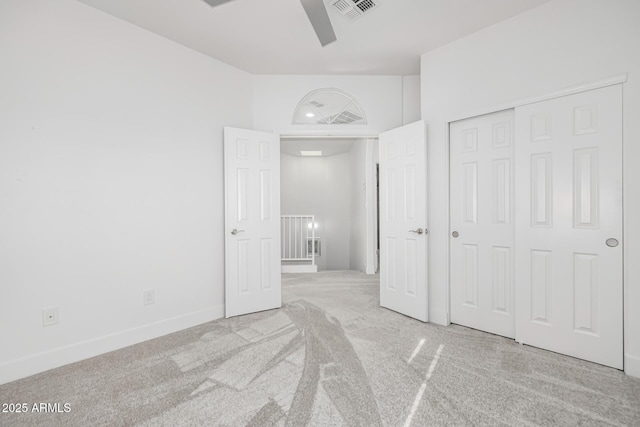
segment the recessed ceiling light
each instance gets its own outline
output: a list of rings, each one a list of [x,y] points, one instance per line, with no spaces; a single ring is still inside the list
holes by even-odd
[[[322,151],[307,151],[301,150],[303,151],[300,151],[301,156],[322,156]]]
[[[315,114],[311,112],[307,112],[309,113],[306,113],[306,117],[311,118],[312,118],[316,115]]]

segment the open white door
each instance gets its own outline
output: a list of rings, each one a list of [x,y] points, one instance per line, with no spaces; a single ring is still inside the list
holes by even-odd
[[[426,177],[426,131],[424,122],[420,121],[379,134],[380,163],[380,302],[382,306],[422,321],[428,321],[427,278]]]
[[[280,225],[280,160],[279,135],[242,129],[225,127],[224,132],[225,204],[225,316],[228,317],[281,307]]]

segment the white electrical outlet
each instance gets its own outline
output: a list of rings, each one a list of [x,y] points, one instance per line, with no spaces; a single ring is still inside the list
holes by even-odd
[[[51,308],[46,308],[42,310],[42,315],[43,327],[50,326],[58,324],[59,320],[59,309],[56,307],[49,307]]]
[[[152,289],[148,289],[150,290],[145,290],[143,293],[143,301],[144,305],[150,305],[155,303],[155,291]]]

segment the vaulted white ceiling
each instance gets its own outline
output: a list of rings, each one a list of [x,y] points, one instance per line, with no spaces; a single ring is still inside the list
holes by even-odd
[[[405,75],[418,74],[421,54],[481,29],[514,16],[550,0],[377,0],[381,6],[350,23],[332,7],[327,7],[338,41],[322,49],[299,0],[237,0],[212,8],[202,0],[78,0],[115,16],[210,56],[254,74],[344,74]],[[333,0],[325,0],[326,5]]]

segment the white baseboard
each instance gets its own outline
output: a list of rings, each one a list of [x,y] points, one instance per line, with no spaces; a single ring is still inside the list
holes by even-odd
[[[443,310],[429,310],[428,317],[428,322],[444,326],[448,326],[449,324],[448,315],[447,317],[447,312]]]
[[[625,374],[633,377],[640,378],[640,357],[627,354],[625,354],[624,359],[624,370]]]
[[[281,273],[314,273],[318,272],[318,265],[281,265]]]
[[[0,385],[52,369],[93,357],[145,341],[218,319],[224,317],[224,305],[218,305],[207,309],[182,315],[134,328],[118,332],[57,348],[0,364]]]

